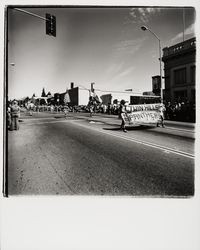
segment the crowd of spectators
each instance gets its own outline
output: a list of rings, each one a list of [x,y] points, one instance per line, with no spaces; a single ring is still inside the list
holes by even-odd
[[[195,104],[188,102],[176,102],[174,103],[166,102],[164,103],[166,111],[164,113],[164,119],[169,120],[179,121],[188,122],[195,122],[195,114],[196,110],[195,108]],[[97,112],[105,113],[109,114],[118,115],[119,113],[119,111],[120,105],[116,104],[110,104],[106,105],[99,105],[98,109],[97,107]]]
[[[179,121],[188,122],[195,122],[195,114],[196,110],[195,108],[195,104],[188,102],[174,102],[176,103],[165,102],[164,104],[165,106],[164,119],[169,120]],[[109,105],[104,105],[100,106],[100,112],[109,114],[118,115],[120,106],[116,104],[107,104]]]
[[[195,122],[195,113],[196,111],[195,104],[191,103],[187,101],[185,102],[173,102],[175,103],[166,102],[165,105],[166,110],[164,115],[165,117],[165,119],[170,120],[188,122]]]
[[[176,103],[164,102],[166,110],[164,113],[164,119],[169,120],[180,121],[191,122],[195,122],[195,104],[194,104],[187,102],[174,102]],[[51,112],[53,113],[64,112],[67,108],[68,112],[90,112],[90,104],[86,105],[79,105],[74,106],[66,105],[34,105],[33,103],[29,103],[29,104],[21,107],[21,110],[30,114],[33,112]],[[106,105],[101,103],[97,103],[94,105],[93,103],[93,112],[96,113],[100,113],[112,115],[119,115],[119,111],[120,105],[118,104],[110,104]]]

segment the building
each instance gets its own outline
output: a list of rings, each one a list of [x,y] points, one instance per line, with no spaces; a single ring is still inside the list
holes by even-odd
[[[163,50],[163,54],[162,61],[164,62],[165,96],[165,101],[170,101],[171,103],[178,102],[185,102],[189,101],[191,103],[195,104],[195,85],[196,63],[196,38],[193,38],[169,47],[165,47]]]
[[[143,92],[143,96],[144,95],[154,96],[156,94],[154,92],[150,91],[147,91]]]
[[[100,97],[102,101],[102,103],[106,105],[116,103],[120,103],[120,102],[122,99],[126,101],[126,102],[130,104],[131,102],[131,96],[138,95],[142,95],[141,91],[140,93],[138,93],[130,91],[112,91],[112,92],[105,94],[101,95]],[[98,95],[98,90],[97,93]]]
[[[63,105],[65,104],[66,93],[69,95],[68,100],[69,100],[68,104],[71,106],[87,105],[89,101],[90,91],[89,89],[86,89],[82,87],[74,87],[74,83],[72,81],[71,86],[71,88],[66,90],[64,93],[55,93],[54,95],[54,99],[56,103],[56,104]]]

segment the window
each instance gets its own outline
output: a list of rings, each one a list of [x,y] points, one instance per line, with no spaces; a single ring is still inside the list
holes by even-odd
[[[196,94],[194,89],[192,89],[191,92],[191,99],[192,103],[195,103]]]
[[[185,84],[186,82],[186,68],[182,68],[182,69],[175,70],[174,73],[174,81],[176,85],[179,84]]]
[[[195,83],[195,80],[196,68],[194,64],[193,66],[191,66],[190,70],[191,82],[194,83]]]

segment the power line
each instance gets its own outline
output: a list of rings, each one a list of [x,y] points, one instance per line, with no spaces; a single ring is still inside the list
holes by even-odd
[[[95,89],[96,91],[105,92],[119,93],[128,93],[126,94],[135,93],[142,93],[140,92],[127,91],[123,91],[111,90],[107,90]]]
[[[134,91],[124,91],[112,90],[108,90],[96,89],[95,87],[94,91],[104,92],[109,93],[125,93],[130,94],[130,93],[135,94],[139,94],[142,93],[138,91],[132,92]],[[90,91],[91,90],[87,88],[82,85],[77,85],[77,87],[82,88],[82,89]]]

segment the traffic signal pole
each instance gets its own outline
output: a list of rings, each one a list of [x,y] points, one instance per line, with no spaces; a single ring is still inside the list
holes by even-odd
[[[26,11],[22,9],[16,8],[13,9],[16,10],[20,12],[22,12],[35,17],[42,19],[46,21],[49,21],[49,19],[46,19],[46,18],[33,13]]]
[[[37,18],[41,19],[46,22],[46,34],[56,37],[56,17],[52,15],[48,14],[45,15],[47,16],[46,18],[22,9],[18,8],[11,8],[14,10],[30,15]],[[8,167],[6,163],[5,162],[8,157],[8,146],[6,145],[3,151],[4,151],[4,156],[3,154],[4,159],[3,174],[3,193],[4,197],[8,197]],[[5,78],[4,93],[5,91],[4,98],[4,102],[6,109],[6,110],[4,113],[4,118],[8,117],[7,116],[7,114],[6,114],[8,106],[7,107],[8,99],[8,93],[7,89],[8,81],[8,70],[6,70],[4,73]],[[6,58],[5,62],[6,64],[6,69],[9,69],[8,68],[8,46],[6,42],[5,43],[5,48]],[[8,134],[7,130],[7,119],[5,119],[6,121],[3,125],[4,125],[5,136],[4,139],[7,140]],[[6,28],[5,30],[7,30],[8,26],[8,9],[6,12],[7,17]],[[9,43],[8,32],[5,33],[6,37],[6,39]],[[14,66],[14,64],[10,64],[13,66]]]
[[[52,36],[56,37],[56,17],[50,14],[46,14],[46,17],[43,17],[25,10],[18,8],[12,8],[15,10],[32,16],[36,17],[45,21],[46,21],[46,34]]]

